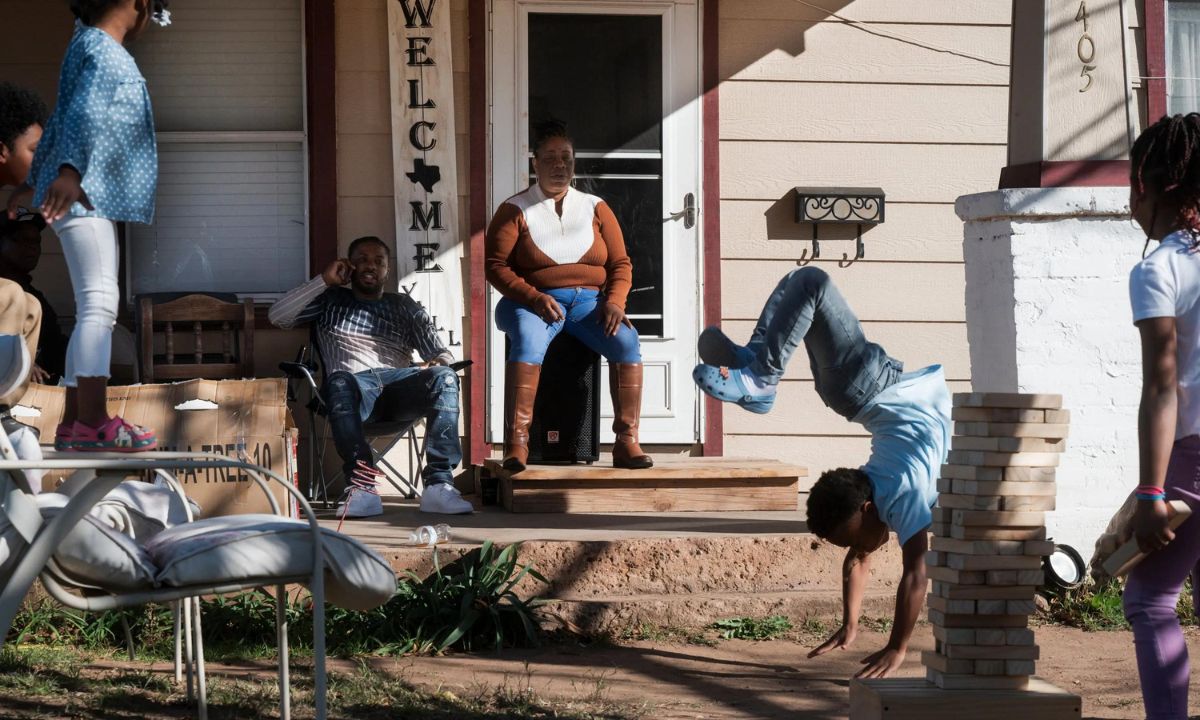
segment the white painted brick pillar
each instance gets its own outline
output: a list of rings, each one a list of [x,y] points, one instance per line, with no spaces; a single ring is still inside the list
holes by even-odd
[[[1072,414],[1070,437],[1058,473],[1057,509],[1047,519],[1052,538],[1075,547],[1088,559],[1098,534],[1137,481],[1137,412],[1141,382],[1139,337],[1131,321],[1128,293],[1128,273],[1140,256],[1146,236],[1128,220],[1128,188],[1084,188],[1008,189],[959,197],[955,212],[963,220],[967,318],[973,386],[975,391],[1061,393]]]

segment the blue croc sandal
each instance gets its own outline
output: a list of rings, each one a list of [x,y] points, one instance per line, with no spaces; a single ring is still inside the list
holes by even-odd
[[[709,326],[699,336],[697,346],[700,359],[703,363],[713,366],[725,366],[731,368],[741,368],[748,367],[755,359],[755,353],[747,347],[736,344],[719,328],[715,326]]]
[[[776,393],[757,396],[749,394],[742,378],[742,373],[723,366],[700,364],[695,367],[692,375],[695,382],[705,393],[721,401],[734,403],[748,411],[760,414],[767,414],[774,404]]]

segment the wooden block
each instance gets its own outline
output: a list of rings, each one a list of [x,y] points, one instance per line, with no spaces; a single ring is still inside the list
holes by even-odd
[[[985,467],[1040,467],[1045,468],[1058,466],[1060,459],[1060,453],[1046,452],[992,452],[961,450],[951,450],[947,456],[948,462],[955,464],[967,464]]]
[[[1138,547],[1136,540],[1131,538],[1104,561],[1103,568],[1113,578],[1120,577],[1127,573],[1147,556],[1147,553],[1142,553]],[[1191,515],[1191,508],[1181,500],[1172,500],[1167,503],[1169,516],[1168,526],[1173,530],[1179,527]]]
[[[953,514],[951,509],[934,507],[932,510],[932,521],[935,523],[948,523],[953,521]]]
[[[951,659],[988,659],[1011,660],[1036,660],[1039,656],[1039,649],[1037,645],[1025,646],[1009,646],[1005,645],[993,646],[968,646],[947,644],[943,648],[944,654]]]
[[[1045,526],[1035,527],[1007,528],[985,527],[967,527],[951,524],[949,528],[951,537],[955,539],[972,540],[1044,540],[1046,536]]]
[[[1055,410],[1046,410],[1044,422],[1052,424],[1069,424],[1070,420],[1070,411],[1065,409],[1059,409]]]
[[[1008,615],[973,615],[949,614],[930,609],[926,612],[930,623],[948,628],[971,628],[977,630],[981,628],[1023,628],[1028,626],[1029,617],[1025,615],[1012,616]]]
[[[970,423],[956,422],[954,428],[954,435],[989,437],[1034,437],[1058,440],[1068,438],[1069,425],[1061,424],[1017,423]]]
[[[926,667],[926,679],[942,689],[971,690],[994,689],[1022,689],[1028,687],[1028,678],[1026,677],[962,675],[946,674]],[[979,715],[972,706],[971,717],[978,720]],[[962,717],[962,714],[953,714],[942,717],[953,718]],[[958,701],[971,703],[966,697]],[[961,713],[962,705],[955,708]]]
[[[987,572],[986,585],[1005,586],[1014,586],[1018,584],[1017,570],[992,570]]]
[[[1045,583],[1044,571],[1040,569],[1036,570],[1030,570],[1018,571],[1017,576],[1017,584],[1028,586],[1030,585],[1039,587]]]
[[[1034,674],[1036,664],[1034,660],[1005,660],[1005,674],[1009,676],[1028,676]]]
[[[981,676],[1005,676],[1005,672],[1006,660],[984,660],[982,659],[973,661],[975,665],[975,674]]]
[[[1015,646],[1034,645],[1034,630],[1026,628],[1011,628],[1005,630],[1005,644]]]
[[[945,560],[948,567],[958,570],[981,570],[985,571],[998,570],[1012,570],[1041,568],[1042,557],[1017,555],[966,555],[954,553],[947,553]]]
[[[935,522],[930,524],[930,532],[934,535],[940,537],[948,537],[950,534],[950,523],[946,522]]]
[[[979,629],[974,632],[974,643],[956,643],[963,645],[976,645],[983,646],[1006,645],[1006,630],[1002,629]]]
[[[949,478],[938,478],[937,481],[936,486],[939,493],[947,493],[952,492],[953,484],[953,479]]]
[[[947,628],[935,625],[933,627],[933,634],[936,640],[943,643],[976,644],[976,630],[967,628],[962,629],[956,628]]]
[[[1046,556],[1051,555],[1054,551],[1055,545],[1052,541],[1028,541],[1024,543],[1023,552],[1020,554]]]
[[[1011,453],[1024,452],[1052,452],[1063,453],[1066,448],[1065,440],[1050,440],[1043,438],[980,437],[959,435],[952,438],[951,450],[999,452]]]
[[[1015,512],[1038,511],[1050,511],[1056,509],[1056,499],[1054,495],[1031,496],[1005,495],[1001,506],[1001,510]]]
[[[1032,599],[1027,600],[1006,600],[1006,606],[1007,614],[1013,615],[1022,614],[1034,614],[1037,610],[1035,601]]]
[[[957,480],[996,481],[1004,480],[1004,470],[999,468],[977,467],[970,465],[944,464],[941,468],[941,477]]]
[[[973,687],[962,689],[942,689],[924,679],[903,677],[872,680],[851,680],[849,720],[957,720],[964,717],[975,720],[1080,720],[1082,707],[1081,699],[1038,678],[1019,679],[1017,689]],[[1010,684],[1013,679],[1005,677],[1000,679]],[[992,679],[980,676],[977,681]]]
[[[927,567],[946,567],[946,560],[945,553],[930,550],[926,552],[925,561]]]
[[[1025,554],[1025,543],[1021,541],[979,541],[957,540],[950,538],[934,538],[931,545],[934,550],[945,552],[972,555],[1018,555]]]
[[[1006,603],[1011,601],[994,599],[996,600],[976,600],[976,612],[981,615],[996,616],[1001,616],[1006,614]]]
[[[951,486],[951,493],[958,494],[992,496],[1019,496],[1023,497],[1038,496],[1056,496],[1056,488],[1052,471],[1049,481],[1036,482],[984,481],[954,479]],[[1016,467],[1008,470],[1018,470]]]
[[[965,495],[967,494],[958,495],[944,492],[939,494],[938,501],[938,507],[953,509],[998,510],[1002,509],[1003,496]]]
[[[952,409],[951,420],[961,422],[989,422],[1012,423],[1040,423],[1047,422],[1046,411],[1041,409],[992,408],[955,407]]]
[[[1011,467],[1005,469],[1003,479],[1006,482],[1016,482],[1021,483],[1038,482],[1051,483],[1055,482],[1056,472],[1054,468],[1034,467]]]
[[[942,567],[927,567],[926,574],[929,579],[959,585],[983,585],[986,581],[986,574],[983,572],[971,571],[963,571]]]
[[[978,585],[957,585],[935,582],[933,586],[933,594],[952,599],[1027,599],[1036,593],[1038,587],[1032,586]]]
[[[972,511],[968,510],[952,510],[952,516],[951,521],[953,526],[999,528],[1033,528],[1045,525],[1045,512]]]
[[[932,651],[922,651],[921,656],[921,661],[924,666],[946,673],[961,674],[969,675],[975,673],[975,665],[974,660],[952,659]]]
[[[1062,396],[1057,394],[971,392],[973,393],[956,393],[952,395],[953,407],[973,407],[1033,409],[1058,409],[1062,407]]]

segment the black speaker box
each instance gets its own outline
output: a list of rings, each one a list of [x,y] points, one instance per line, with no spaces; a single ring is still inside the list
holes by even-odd
[[[544,359],[531,422],[528,463],[545,464],[596,462],[599,458],[601,364],[599,355],[575,338],[563,332],[552,341]]]

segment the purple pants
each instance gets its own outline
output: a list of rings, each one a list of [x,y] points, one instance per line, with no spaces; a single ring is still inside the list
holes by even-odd
[[[1165,484],[1168,500],[1183,499],[1193,510],[1193,515],[1177,529],[1175,539],[1163,549],[1150,555],[1130,573],[1123,597],[1125,615],[1133,627],[1137,663],[1147,720],[1188,720],[1189,663],[1187,645],[1175,610],[1184,581],[1200,559],[1200,521],[1196,518],[1200,509],[1200,436],[1193,435],[1177,441],[1172,449]]]

